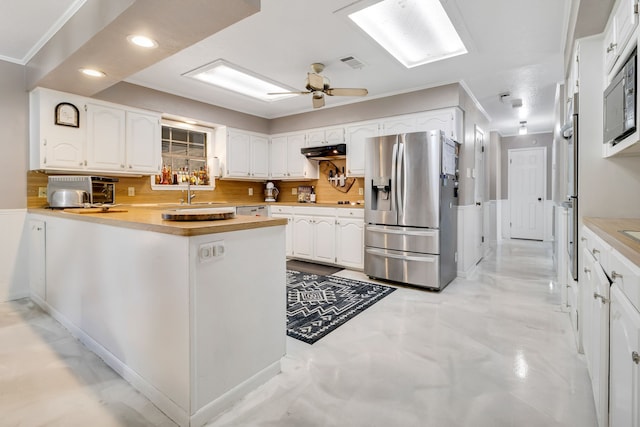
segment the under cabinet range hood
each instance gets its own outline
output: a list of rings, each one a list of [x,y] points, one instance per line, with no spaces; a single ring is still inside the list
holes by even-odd
[[[344,159],[346,155],[346,143],[340,143],[342,144],[327,145],[312,147],[307,147],[301,148],[301,154],[309,159],[320,160]]]

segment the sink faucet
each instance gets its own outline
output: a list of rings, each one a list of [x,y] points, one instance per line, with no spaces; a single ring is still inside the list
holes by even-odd
[[[194,191],[192,195],[191,189],[190,186],[191,188],[190,177],[187,181],[187,204],[190,205],[192,204],[192,200],[196,195],[196,193]],[[183,204],[184,204],[185,200],[184,199],[180,199],[180,203]]]

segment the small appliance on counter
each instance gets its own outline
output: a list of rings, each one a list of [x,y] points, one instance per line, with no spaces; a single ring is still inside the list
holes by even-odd
[[[115,204],[115,183],[119,179],[113,178],[94,176],[84,176],[66,175],[64,176],[48,176],[47,201],[50,208],[71,208],[101,205],[111,205]]]
[[[274,186],[276,185],[272,182],[266,182],[266,187],[264,191],[265,197],[265,202],[275,202],[279,193],[279,190]]]

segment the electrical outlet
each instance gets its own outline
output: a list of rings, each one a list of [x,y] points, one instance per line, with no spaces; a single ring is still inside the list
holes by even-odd
[[[248,189],[248,194],[249,196],[253,196],[253,189],[254,188],[250,187]]]
[[[47,187],[38,187],[38,198],[47,198]]]
[[[365,194],[363,192],[363,188],[359,188],[358,190],[358,194],[361,195]]]
[[[297,195],[297,187],[296,189],[295,187],[291,189],[291,194],[293,195]]]
[[[128,187],[128,196],[135,196],[135,187]]]

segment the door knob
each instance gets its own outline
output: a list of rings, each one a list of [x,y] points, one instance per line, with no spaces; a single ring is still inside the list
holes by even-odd
[[[542,201],[542,198],[540,197],[539,196],[537,200],[539,201]]]

